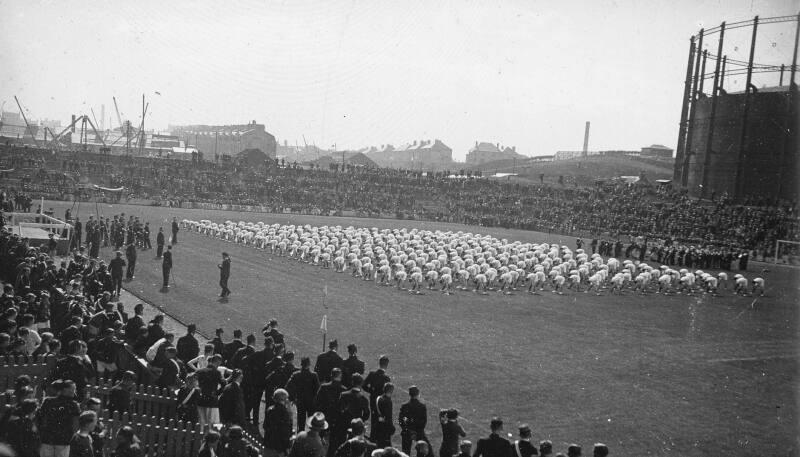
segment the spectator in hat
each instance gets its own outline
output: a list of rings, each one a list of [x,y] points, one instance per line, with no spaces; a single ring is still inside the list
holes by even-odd
[[[491,420],[490,425],[491,432],[488,438],[482,438],[478,440],[473,457],[513,457],[514,453],[510,442],[501,436],[503,429],[503,422],[500,418],[496,417]]]
[[[540,457],[549,457],[553,455],[553,448],[551,440],[542,440],[539,444],[539,453]]]
[[[347,359],[342,362],[342,384],[347,388],[352,388],[352,374],[358,373],[364,376],[365,370],[365,363],[359,359],[357,355],[358,350],[356,344],[352,343],[347,346],[348,354],[349,354]]]
[[[232,424],[243,426],[246,424],[244,398],[241,386],[243,372],[239,369],[234,369],[231,375],[228,383],[223,390],[219,400],[219,411],[221,423],[229,425]]]
[[[329,426],[323,413],[317,412],[308,418],[306,425],[309,430],[299,432],[294,441],[289,452],[289,457],[323,457],[326,453],[326,448],[322,441],[320,434],[323,430],[327,430]]]
[[[340,416],[337,421],[337,427],[331,432],[331,442],[337,444],[342,443],[346,440],[348,423],[349,425],[353,419],[359,419],[364,421],[370,418],[370,414],[369,401],[367,395],[362,391],[363,377],[357,373],[352,376],[353,387],[340,395],[338,410],[340,411]]]
[[[425,430],[427,422],[427,410],[426,405],[419,400],[420,391],[417,386],[412,386],[408,389],[409,401],[401,406],[398,418],[398,422],[401,428],[401,445],[404,453],[409,454],[411,450],[412,443],[416,441],[423,441],[428,442]]]
[[[337,352],[338,346],[338,341],[334,339],[328,343],[329,350],[318,355],[314,369],[314,371],[317,375],[320,382],[329,382],[331,379],[331,371],[335,368],[342,368],[344,362]]]
[[[176,346],[178,351],[178,358],[184,363],[188,363],[199,355],[199,343],[195,337],[196,329],[196,325],[192,323],[187,326],[187,333],[178,339]]]
[[[467,435],[458,421],[459,410],[453,409],[442,410],[439,414],[442,431],[442,441],[439,452],[439,457],[451,457],[457,453],[459,449],[459,440]]]
[[[576,444],[571,444],[568,446],[567,453],[567,457],[581,457],[582,455],[582,447]]]
[[[263,443],[265,450],[269,453],[266,455],[281,456],[285,456],[291,442],[292,428],[292,419],[288,407],[289,396],[287,391],[283,389],[277,389],[272,396],[273,404],[269,407],[265,413],[264,422],[264,439]]]
[[[353,419],[350,423],[349,432],[350,438],[333,450],[334,444],[332,439],[329,444],[328,456],[333,457],[361,457],[365,455],[369,455],[376,449],[376,445],[368,440],[365,435],[365,423],[360,419]]]
[[[518,457],[530,457],[534,455],[538,455],[538,449],[531,443],[532,433],[529,424],[522,424],[519,428],[519,439],[515,441],[514,446],[515,455]]]

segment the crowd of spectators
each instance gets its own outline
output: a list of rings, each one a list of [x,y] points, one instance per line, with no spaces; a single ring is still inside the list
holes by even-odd
[[[725,196],[715,197],[710,201],[700,201],[665,186],[604,184],[588,187],[488,179],[461,172],[424,173],[420,171],[332,166],[326,169],[291,164],[284,161],[268,161],[260,168],[229,162],[194,161],[162,158],[118,156],[85,153],[65,155],[37,163],[52,169],[74,172],[101,180],[101,184],[114,188],[123,186],[129,198],[147,199],[181,206],[203,204],[221,207],[228,205],[250,205],[266,211],[334,215],[350,212],[360,215],[454,222],[480,226],[514,228],[577,236],[594,235],[629,242],[638,236],[655,245],[680,243],[686,249],[749,250],[772,253],[776,240],[800,241],[800,225],[796,203],[753,200],[734,202]],[[54,183],[45,176],[38,181],[29,183],[23,188],[35,192],[53,188]],[[63,195],[69,193],[66,188],[58,191]]]

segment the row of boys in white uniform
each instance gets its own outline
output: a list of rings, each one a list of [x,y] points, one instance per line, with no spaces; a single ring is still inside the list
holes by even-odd
[[[183,220],[184,227],[203,234],[268,250],[272,253],[343,272],[349,269],[352,276],[403,289],[419,294],[425,288],[451,294],[454,289],[469,290],[483,294],[495,289],[507,294],[524,287],[532,295],[548,287],[553,293],[563,294],[565,289],[599,293],[608,288],[612,294],[628,289],[640,293],[651,291],[664,294],[704,292],[713,294],[728,287],[728,274],[721,272],[715,275],[701,271],[675,270],[665,266],[656,269],[644,263],[609,258],[605,260],[598,254],[589,255],[581,249],[572,252],[567,246],[513,242],[470,233],[396,229],[320,227],[238,222],[219,224],[206,221]],[[764,293],[764,279],[755,277],[749,290],[747,278],[738,273],[734,278],[734,294]]]

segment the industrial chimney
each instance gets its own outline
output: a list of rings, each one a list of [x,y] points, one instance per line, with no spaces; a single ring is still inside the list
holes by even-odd
[[[583,147],[582,153],[582,157],[586,157],[588,153],[588,147],[590,128],[590,123],[588,120],[585,125],[585,133]]]

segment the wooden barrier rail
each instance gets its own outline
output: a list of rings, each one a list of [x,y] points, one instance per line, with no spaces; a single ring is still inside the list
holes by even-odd
[[[130,412],[134,414],[145,416],[152,416],[158,418],[172,418],[176,417],[176,412],[177,402],[174,393],[168,389],[162,389],[157,387],[145,385],[140,385],[131,391],[130,399],[131,399]],[[97,384],[87,386],[90,396],[96,397],[100,399],[104,408],[107,406],[109,399],[113,383],[109,382],[105,382],[101,380]]]
[[[176,420],[172,418],[156,417],[144,415],[112,413],[105,411],[101,415],[101,419],[106,427],[107,435],[104,446],[106,450],[111,451],[116,447],[116,434],[120,428],[127,425],[131,427],[140,441],[140,445],[145,455],[152,456],[192,456],[198,454],[204,433],[199,425]]]
[[[0,389],[4,390],[13,389],[14,382],[17,377],[24,375],[30,376],[36,386],[45,379],[55,366],[56,360],[56,356],[49,356],[48,357],[21,363],[17,363],[18,360],[13,357],[8,356],[0,357]]]

